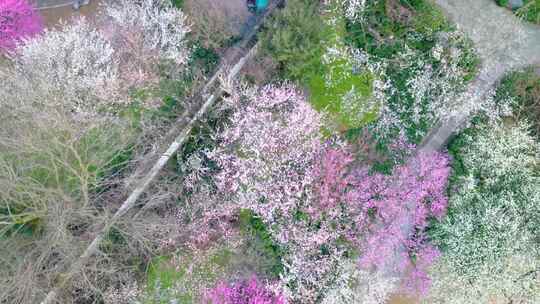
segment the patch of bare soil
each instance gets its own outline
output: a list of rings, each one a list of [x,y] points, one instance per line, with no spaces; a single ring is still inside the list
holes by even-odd
[[[419,301],[408,296],[400,295],[395,295],[390,298],[386,304],[415,304],[419,303]]]
[[[89,5],[82,6],[79,10],[75,10],[70,6],[40,10],[40,14],[43,16],[46,28],[53,28],[58,27],[62,22],[69,22],[72,18],[77,17],[83,16],[89,19],[93,18],[99,13],[101,9],[101,5],[106,1],[103,0],[91,0]]]
[[[224,11],[226,16],[228,17],[227,23],[232,27],[234,31],[239,33],[245,23],[250,15],[251,14],[248,10],[245,0],[225,0],[227,1],[219,0],[209,0],[210,2],[214,2],[217,9]]]
[[[222,50],[228,46],[228,42],[235,37],[239,36],[250,15],[245,0],[185,0],[183,9],[189,18],[194,39],[200,43],[203,47],[218,50]]]

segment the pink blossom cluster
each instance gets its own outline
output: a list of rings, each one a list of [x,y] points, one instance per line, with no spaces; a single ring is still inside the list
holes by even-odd
[[[355,191],[351,193],[350,199],[355,208],[359,208],[356,221],[358,231],[362,231],[365,237],[358,240],[362,253],[360,260],[361,266],[399,275],[406,275],[405,283],[408,290],[425,294],[429,285],[429,280],[425,271],[439,254],[437,250],[429,244],[424,232],[430,218],[440,219],[446,213],[447,201],[445,194],[450,169],[448,157],[440,152],[431,154],[419,154],[411,158],[407,163],[395,167],[391,175],[377,174],[369,174],[367,169],[358,170],[355,174]]]
[[[360,267],[381,272],[389,276],[405,277],[404,287],[414,293],[424,293],[430,285],[426,270],[438,255],[437,250],[429,244],[424,232],[430,218],[440,219],[446,212],[447,200],[445,193],[449,171],[449,158],[441,153],[411,155],[414,148],[402,138],[391,147],[397,154],[396,161],[410,160],[396,166],[391,175],[370,172],[366,165],[361,163],[362,156],[356,157],[351,147],[337,142],[324,142],[321,130],[321,115],[313,110],[302,95],[291,85],[266,87],[248,96],[233,96],[234,111],[229,126],[219,135],[220,147],[209,155],[222,170],[215,178],[219,189],[238,208],[250,208],[266,223],[272,236],[288,254],[284,256],[285,272],[282,277],[282,284],[291,288],[286,295],[293,301],[312,303],[339,277],[338,266],[348,246],[353,245],[360,249]],[[224,203],[228,213],[232,210],[230,204]],[[343,244],[345,238],[350,244]]]
[[[274,222],[278,216],[286,217],[294,211],[303,198],[311,195],[308,187],[311,183],[311,176],[307,174],[314,163],[314,159],[321,149],[321,115],[311,108],[299,91],[291,84],[281,86],[267,86],[253,96],[248,96],[247,101],[241,95],[234,98],[237,110],[230,119],[230,127],[225,129],[220,136],[222,149],[213,153],[214,159],[223,170],[216,177],[218,186],[222,191],[235,194],[238,204],[243,208],[249,208],[256,212],[267,223]]]
[[[345,149],[334,148],[330,147],[324,151],[310,173],[314,178],[313,189],[314,187],[315,200],[308,207],[309,214],[315,217],[320,216],[322,212],[328,213],[327,216],[334,217],[338,216],[339,205],[344,202],[344,199],[353,181],[348,169],[355,158]]]
[[[23,39],[31,37],[39,33],[43,30],[43,22],[41,17],[27,1],[23,0],[2,0],[0,3],[0,51],[10,51],[14,49],[17,43]]]
[[[422,154],[414,155],[404,164],[396,166],[390,176],[379,173],[370,174],[368,168],[354,169],[354,157],[344,149],[328,148],[322,155],[320,160],[311,172],[314,177],[313,190],[315,196],[309,210],[312,215],[324,214],[326,219],[333,227],[330,231],[341,236],[345,236],[360,247],[361,255],[359,263],[361,267],[382,272],[391,276],[404,277],[403,284],[407,292],[425,294],[429,287],[430,281],[427,275],[427,269],[439,255],[437,249],[429,244],[424,232],[430,218],[441,219],[446,212],[448,200],[445,194],[450,169],[448,157],[442,153]],[[395,143],[395,148],[403,157],[410,154],[414,147],[401,140]],[[329,227],[321,223],[321,227]]]
[[[254,276],[251,279],[234,283],[220,282],[213,288],[206,293],[204,303],[213,304],[284,304],[286,303],[282,295],[276,295],[271,291]]]
[[[337,185],[330,185],[317,193],[313,193],[313,185],[320,175],[327,175],[330,180],[335,172],[326,171],[324,165],[318,169],[320,159],[323,154],[328,161],[337,157],[324,152],[327,145],[323,144],[322,127],[322,116],[312,108],[299,91],[292,85],[286,84],[281,86],[268,86],[257,92],[247,92],[242,96],[233,96],[232,100],[235,111],[230,120],[230,125],[219,136],[221,147],[210,156],[222,170],[215,178],[220,191],[240,208],[252,209],[266,224],[275,241],[286,251],[292,253],[284,257],[284,261],[287,265],[283,284],[296,287],[289,293],[305,302],[317,298],[326,287],[333,282],[338,259],[342,251],[334,245],[340,236],[328,221],[317,223],[306,218],[298,219],[303,215],[321,215],[315,196],[329,196]],[[329,206],[338,203],[336,198],[331,202],[324,202]],[[321,249],[323,245],[328,247],[324,254]]]

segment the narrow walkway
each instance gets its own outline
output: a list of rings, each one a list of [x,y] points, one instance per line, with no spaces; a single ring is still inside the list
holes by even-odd
[[[105,0],[93,0],[87,5],[83,6],[78,10],[74,10],[72,6],[70,5],[59,7],[45,9],[41,9],[40,13],[43,17],[45,22],[45,26],[50,29],[61,26],[63,21],[69,23],[72,18],[84,17],[88,20],[92,20],[101,12],[102,8],[101,6],[107,1]]]
[[[534,64],[540,64],[540,26],[523,22],[516,17],[508,10],[497,6],[493,0],[433,0],[436,4],[440,6],[448,17],[457,24],[458,28],[470,37],[473,42],[482,62],[482,67],[477,77],[457,102],[462,105],[464,110],[452,117],[447,117],[437,126],[428,135],[421,146],[419,151],[426,152],[440,150],[445,146],[452,135],[465,125],[473,112],[479,108],[489,92],[503,75],[509,71]]]
[[[76,0],[32,0],[29,2],[33,3],[36,8],[40,10],[45,9],[57,8],[64,7],[73,7]],[[84,5],[83,4],[84,1],[79,1],[80,5]]]

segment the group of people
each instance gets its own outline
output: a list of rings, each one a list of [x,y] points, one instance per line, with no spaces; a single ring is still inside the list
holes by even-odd
[[[77,10],[82,6],[84,5],[88,5],[90,1],[91,0],[74,0],[73,4],[73,8],[76,10]]]
[[[247,0],[247,4],[249,11],[253,11],[252,12],[256,10],[256,0]]]
[[[246,0],[249,11],[254,12],[260,12],[265,10],[269,2],[269,0]]]

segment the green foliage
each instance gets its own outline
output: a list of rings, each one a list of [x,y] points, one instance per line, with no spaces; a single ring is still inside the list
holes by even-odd
[[[172,4],[176,7],[178,8],[182,8],[184,4],[184,0],[171,0]]]
[[[254,253],[262,267],[262,271],[271,277],[278,278],[283,269],[283,266],[281,262],[282,252],[280,248],[272,239],[270,234],[261,219],[255,216],[251,210],[245,209],[241,209],[239,216],[240,229],[247,242],[247,246],[248,250]]]
[[[344,18],[335,12],[324,17],[333,20],[331,23],[325,24],[326,32],[322,45],[326,48],[335,48],[342,53],[335,55],[324,54],[326,58],[319,58],[322,70],[318,73],[307,73],[305,76],[310,93],[310,101],[317,110],[323,110],[330,114],[337,123],[339,129],[344,130],[361,127],[377,118],[377,107],[370,105],[372,96],[374,76],[368,71],[354,71],[354,64],[345,44],[346,26]]]
[[[520,8],[519,8],[514,11],[516,15],[523,19],[533,23],[540,24],[540,0],[524,0],[524,5]],[[509,0],[494,0],[498,5],[509,8]]]
[[[167,304],[174,300],[175,303],[186,304],[197,303],[203,288],[209,288],[215,284],[219,279],[225,279],[225,275],[230,267],[233,260],[234,253],[226,248],[214,248],[207,252],[199,252],[195,253],[185,252],[179,252],[172,256],[162,256],[154,258],[148,267],[145,293],[142,297],[142,303],[147,304]]]
[[[161,256],[154,259],[150,264],[147,273],[147,287],[145,293],[143,303],[148,304],[165,304],[174,299],[183,304],[189,304],[193,303],[193,295],[190,291],[180,292],[176,291],[176,285],[184,279],[186,275],[186,266],[178,268],[172,262],[172,257]]]
[[[521,8],[516,11],[516,13],[519,17],[523,18],[528,21],[533,23],[540,24],[540,0],[525,0],[525,5]]]
[[[451,31],[453,28],[446,18],[441,10],[434,4],[430,2],[423,0],[416,0],[412,6],[417,14],[413,19],[413,26],[415,30],[423,34],[432,34],[438,32],[444,32]]]
[[[404,20],[397,20],[395,16],[389,16],[388,13],[392,10],[387,9],[387,4],[394,1],[376,1],[369,5],[365,14],[366,23],[347,23],[347,41],[356,47],[364,50],[377,57],[384,58],[391,58],[403,50],[405,43],[422,51],[429,51],[434,45],[434,34],[441,31],[446,32],[452,30],[452,27],[446,19],[440,9],[433,4],[424,0],[402,0],[399,4],[411,14]],[[416,41],[410,41],[410,34],[419,33],[414,35]]]
[[[512,108],[514,116],[516,120],[526,120],[532,125],[531,132],[538,138],[540,138],[540,76],[534,68],[530,68],[523,71],[512,72],[504,77],[497,89],[495,98],[498,103],[503,104],[509,104]]]
[[[219,61],[219,56],[215,50],[211,49],[198,45],[197,44],[194,48],[189,65],[191,66],[192,71],[196,71],[200,70],[205,74],[207,74],[213,70],[217,65]],[[230,43],[231,45],[235,42],[232,39]]]
[[[263,49],[279,63],[285,77],[302,82],[309,90],[311,102],[317,110],[324,111],[329,113],[339,129],[345,130],[362,126],[376,118],[376,109],[370,108],[367,104],[372,95],[373,74],[365,71],[359,73],[353,72],[353,64],[346,51],[343,40],[346,33],[344,18],[333,12],[326,16],[321,16],[318,10],[318,5],[313,1],[295,0],[289,2],[284,10],[278,14],[262,37]],[[335,58],[329,61],[323,58],[328,48],[336,45],[342,46],[343,54],[339,54],[340,58]],[[329,21],[332,17],[333,21],[331,25]]]
[[[318,11],[318,5],[315,1],[303,0],[292,0],[287,2],[287,6],[276,14],[262,33],[260,37],[261,45],[261,49],[275,59],[284,77],[295,80],[306,81],[306,75],[320,74],[322,70],[320,59],[323,53],[321,42],[323,40],[325,28]]]

